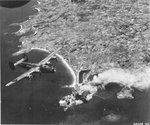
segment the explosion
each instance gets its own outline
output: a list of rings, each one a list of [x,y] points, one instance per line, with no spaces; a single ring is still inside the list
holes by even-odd
[[[95,75],[91,81],[84,83],[76,83],[76,86],[75,84],[73,94],[69,95],[65,97],[59,102],[61,106],[64,106],[66,110],[70,107],[75,105],[79,105],[86,102],[90,101],[93,97],[98,91],[98,89],[105,89],[105,86],[111,83],[118,84],[122,87],[121,91],[117,93],[117,98],[120,99],[126,99],[124,98],[132,99],[134,98],[132,94],[134,92],[134,88],[135,88],[141,91],[149,88],[150,86],[150,67],[145,67],[145,68],[141,70],[133,71],[126,69],[116,68],[110,69],[101,73],[100,72],[97,76]],[[77,103],[77,101],[80,101],[80,103]]]
[[[102,72],[104,73],[99,73],[97,77],[96,74],[93,78],[92,82],[96,84],[100,84],[100,83],[104,86],[105,86],[110,83],[116,83],[120,85],[121,86],[127,87],[129,88],[133,87],[139,90],[141,90],[148,89],[150,86],[150,67],[146,67],[142,70],[136,71],[130,71],[126,69],[127,70],[123,69],[115,68]]]

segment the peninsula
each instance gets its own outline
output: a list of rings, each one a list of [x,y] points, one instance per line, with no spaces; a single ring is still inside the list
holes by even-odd
[[[132,87],[136,87],[139,89],[148,88],[150,85],[150,78],[148,73],[150,72],[150,36],[149,19],[150,15],[149,0],[115,0],[111,1],[107,0],[77,0],[73,1],[69,0],[38,0],[38,4],[33,7],[38,10],[38,14],[32,15],[27,21],[17,24],[21,25],[21,29],[15,34],[19,36],[31,31],[34,32],[30,35],[21,37],[20,41],[22,44],[19,52],[23,52],[31,49],[32,48],[38,48],[45,49],[51,52],[58,48],[61,48],[57,56],[62,56],[66,60],[67,64],[71,69],[75,79],[81,70],[90,70],[88,76],[97,74],[99,75],[92,78],[94,79],[90,81],[87,78],[87,83],[91,82],[96,83],[100,83],[106,85],[110,82],[115,82],[123,86]],[[126,78],[123,79],[124,73],[126,77],[131,79],[126,79],[126,82],[122,81]],[[118,75],[120,79],[117,79]],[[76,85],[76,82],[72,83]],[[136,77],[137,75],[141,77]],[[143,81],[146,79],[148,81]],[[130,76],[128,75],[133,74]]]

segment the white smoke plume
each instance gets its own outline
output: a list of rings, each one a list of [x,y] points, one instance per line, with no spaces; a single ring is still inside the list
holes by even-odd
[[[144,69],[136,71],[131,71],[126,69],[126,70],[124,69],[114,68],[103,72],[98,74],[98,76],[95,75],[93,78],[92,82],[96,84],[101,84],[105,86],[110,83],[116,83],[120,85],[121,86],[130,87],[128,88],[133,87],[134,87],[140,90],[148,89],[150,86],[150,67],[145,67]]]

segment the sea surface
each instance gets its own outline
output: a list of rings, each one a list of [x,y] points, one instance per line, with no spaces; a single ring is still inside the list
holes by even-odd
[[[64,124],[89,124],[100,125],[98,124],[107,125],[127,125],[135,123],[147,123],[150,117],[149,116],[150,99],[149,97],[150,93],[149,90],[142,92],[135,90],[134,95],[135,99],[131,100],[127,99],[119,100],[116,98],[116,94],[121,88],[117,85],[114,84],[107,86],[105,91],[101,91],[89,102],[85,104],[78,106],[72,108],[65,112],[63,110],[58,104],[59,99],[67,94],[71,93],[71,89],[63,88],[64,85],[69,85],[72,81],[72,77],[66,67],[62,63],[60,59],[58,62],[52,61],[53,65],[56,67],[57,71],[55,74],[34,74],[34,78],[32,80],[26,79],[20,81],[13,85],[9,87],[4,87],[7,83],[26,71],[27,70],[17,67],[15,71],[11,71],[8,64],[9,60],[14,62],[22,58],[21,55],[13,58],[11,54],[19,50],[18,45],[22,44],[19,41],[20,37],[12,34],[20,29],[20,26],[9,26],[10,24],[22,22],[28,20],[29,15],[37,14],[37,11],[32,8],[37,2],[33,0],[27,4],[21,7],[15,8],[0,8],[2,21],[1,32],[1,68],[2,73],[1,76],[1,119],[2,123],[9,124],[34,124],[32,123],[41,124],[53,124],[57,123]],[[48,53],[41,51],[37,50],[33,50],[27,54],[30,62],[38,62],[42,59],[48,55]]]
[[[14,62],[22,58],[22,56],[13,57],[11,54],[19,50],[18,45],[22,44],[19,41],[20,37],[13,34],[20,29],[20,26],[11,26],[9,24],[22,22],[28,20],[30,15],[37,14],[37,10],[33,9],[33,5],[37,4],[37,2],[33,0],[27,4],[21,7],[15,8],[0,8],[1,14],[2,24],[1,31],[2,35],[1,40],[1,73],[2,71],[1,80],[1,87],[2,97],[1,101],[2,109],[2,123],[9,123],[13,124],[18,123],[55,123],[59,121],[64,118],[64,114],[63,109],[59,107],[58,102],[61,97],[71,92],[67,89],[62,89],[63,86],[71,84],[72,80],[70,73],[66,67],[62,63],[60,59],[58,62],[52,62],[57,69],[57,73],[53,74],[44,74],[40,75],[38,74],[34,74],[34,78],[32,80],[26,79],[20,81],[13,85],[9,87],[4,87],[7,83],[28,70],[16,67],[15,71],[10,70],[8,63],[10,61]],[[37,50],[33,50],[27,54],[30,62],[36,63],[45,58],[49,54],[42,51]]]

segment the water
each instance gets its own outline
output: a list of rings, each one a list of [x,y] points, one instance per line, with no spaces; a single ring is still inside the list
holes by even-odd
[[[20,45],[19,40],[20,37],[14,35],[11,33],[18,31],[20,28],[20,26],[9,26],[10,24],[15,23],[21,22],[27,20],[29,16],[37,13],[37,11],[30,7],[38,3],[32,0],[32,1],[22,7],[10,9],[8,8],[1,8],[2,25],[1,29],[2,37],[1,41],[2,51],[2,68],[1,66],[2,72],[1,78],[2,96],[2,123],[55,123],[61,120],[65,117],[62,113],[64,114],[63,110],[58,107],[58,102],[61,97],[67,94],[71,90],[62,89],[60,88],[64,85],[72,83],[72,78],[64,65],[60,61],[60,59],[58,63],[53,62],[54,66],[58,69],[56,74],[42,74],[41,76],[38,74],[34,74],[35,78],[30,81],[29,79],[24,79],[9,87],[5,87],[6,83],[7,83],[26,71],[27,70],[17,67],[15,71],[11,71],[8,65],[9,60],[14,61],[20,60],[21,56],[16,57],[12,57],[12,53],[18,51],[19,48],[16,46]],[[35,50],[28,54],[30,62],[34,62],[36,63],[48,55],[46,52],[42,52]]]
[[[27,70],[17,67],[15,71],[11,71],[8,65],[9,60],[14,61],[20,60],[21,56],[13,57],[10,55],[18,50],[19,40],[20,37],[13,35],[12,32],[18,31],[20,27],[18,26],[13,26],[9,27],[10,24],[24,21],[28,19],[29,15],[35,14],[37,11],[30,9],[37,1],[32,1],[22,7],[13,9],[4,8],[0,8],[2,21],[2,25],[1,29],[2,36],[1,41],[2,51],[2,74],[1,76],[2,80],[1,84],[2,98],[1,106],[2,104],[2,114],[1,118],[3,123],[9,123],[13,124],[17,123],[19,124],[36,123],[40,124],[49,123],[59,123],[89,124],[101,124],[105,125],[112,124],[118,124],[115,122],[108,122],[109,118],[114,114],[119,114],[121,121],[117,123],[120,125],[122,124],[126,125],[130,124],[133,125],[133,122],[147,122],[149,117],[148,115],[149,111],[150,102],[149,95],[149,90],[144,92],[140,92],[136,90],[134,94],[135,98],[134,100],[130,100],[126,99],[124,100],[120,100],[116,99],[116,94],[121,88],[117,86],[111,85],[107,87],[106,91],[101,91],[97,94],[105,99],[103,99],[95,96],[90,102],[76,107],[65,112],[58,106],[58,102],[60,98],[68,94],[72,90],[65,89],[61,87],[67,84],[70,84],[72,80],[67,69],[63,65],[60,61],[60,59],[58,63],[53,62],[54,66],[58,69],[56,74],[42,74],[41,76],[38,74],[34,74],[35,78],[30,81],[29,79],[24,79],[9,87],[5,87],[4,85]],[[39,62],[43,58],[47,56],[47,53],[35,50],[28,53],[29,61],[34,62]],[[117,115],[112,116],[115,118]]]

